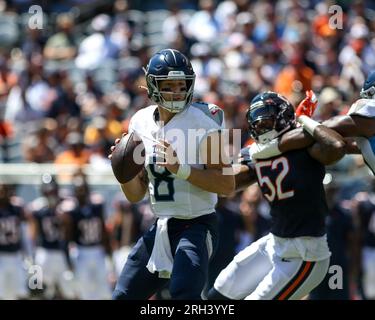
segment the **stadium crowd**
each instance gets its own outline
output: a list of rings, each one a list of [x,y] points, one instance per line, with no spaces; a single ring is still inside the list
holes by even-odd
[[[112,1],[94,1],[95,5],[87,5],[88,1],[57,1],[43,7],[43,28],[30,28],[28,9],[34,1],[0,1],[0,154],[2,163],[75,164],[91,164],[100,170],[111,166],[108,156],[113,141],[127,131],[130,118],[138,110],[150,104],[144,85],[143,68],[153,53],[167,47],[178,49],[190,58],[197,76],[194,99],[216,104],[224,110],[227,128],[242,129],[241,141],[243,146],[250,142],[245,114],[251,100],[260,91],[271,90],[281,93],[296,105],[304,98],[306,90],[312,89],[318,95],[319,105],[314,117],[320,122],[339,114],[345,114],[353,102],[359,98],[359,92],[368,73],[375,69],[375,4],[371,1],[287,0],[280,1],[234,0],[166,1],[162,7],[154,1],[146,1],[148,10],[144,11],[137,1],[116,0]],[[366,249],[375,247],[375,213],[364,226],[359,220],[360,215],[370,217],[375,205],[369,200],[375,191],[375,186],[360,156],[347,156],[328,170],[327,192],[331,213],[327,219],[328,237],[332,254],[331,265],[341,265],[344,271],[344,290],[329,290],[326,280],[310,297],[325,299],[374,299],[375,276],[364,279],[363,268],[371,268],[374,259],[366,255]],[[265,234],[269,226],[268,206],[257,187],[253,186],[239,194],[220,199],[217,210],[221,225],[220,250],[211,265],[210,284],[237,252]],[[105,227],[109,237],[108,255],[113,259],[106,259],[107,281],[113,287],[129,249],[154,220],[147,201],[132,206],[120,193],[103,199],[107,203]],[[78,198],[69,184],[60,189],[65,193]],[[27,212],[31,212],[35,202],[24,203]],[[342,11],[330,11],[332,5],[339,5]],[[168,292],[163,292],[156,298],[168,298]],[[20,196],[15,185],[11,188],[14,195]]]

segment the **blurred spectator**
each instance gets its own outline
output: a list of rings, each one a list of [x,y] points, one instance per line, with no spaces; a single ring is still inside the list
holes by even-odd
[[[50,37],[47,41],[43,52],[46,59],[60,61],[69,60],[73,59],[76,55],[77,51],[77,45],[75,36],[74,31],[74,18],[70,15],[65,13],[57,16],[57,23],[58,33],[57,33]]]
[[[84,143],[83,138],[81,134],[77,132],[72,132],[67,135],[66,139],[66,143],[68,147],[65,151],[62,152],[57,155],[54,163],[58,165],[63,164],[68,164],[81,166],[88,163],[90,155],[90,151],[86,147]]]
[[[35,133],[30,135],[25,138],[23,146],[24,159],[29,162],[41,163],[52,162],[55,160],[55,152],[57,144],[55,140],[51,134],[51,129],[53,130],[53,128],[47,128],[49,127],[45,126],[38,129]],[[53,125],[56,126],[56,124]]]
[[[318,100],[319,106],[314,117],[320,121],[324,121],[330,118],[339,114],[342,106],[342,101],[340,95],[335,88],[329,87],[325,87],[319,95]]]
[[[81,43],[79,47],[78,55],[75,62],[78,68],[91,70],[98,67],[108,59],[117,58],[119,51],[119,47],[115,44],[111,38],[109,33],[111,25],[111,19],[108,15],[104,14],[100,14],[92,20],[91,27],[94,31],[94,33],[85,38]]]
[[[43,49],[46,43],[46,40],[42,30],[40,29],[27,27],[26,29],[25,27],[25,39],[23,40],[21,48],[22,52],[27,60],[31,59],[33,55],[42,55],[43,53]]]
[[[293,97],[296,93],[303,93],[307,90],[310,90],[312,87],[312,79],[314,75],[314,71],[304,63],[301,53],[297,52],[289,59],[289,64],[282,69],[275,79],[274,90],[275,91],[283,95],[290,100],[294,100]]]
[[[58,72],[47,72],[47,82],[50,88],[51,95],[53,95],[53,100],[51,101],[51,105],[49,109],[46,113],[46,116],[52,118],[57,118],[62,115],[66,114],[72,117],[76,117],[80,116],[81,111],[79,106],[76,101],[76,95],[73,88],[73,85],[67,73],[62,71]]]
[[[179,5],[173,2],[170,8],[171,13],[170,16],[165,19],[162,26],[163,37],[166,42],[173,47],[177,49],[173,44],[179,43],[183,46],[189,46],[190,39],[187,37],[186,32],[184,28],[187,24],[189,22],[190,16],[183,13],[180,9]],[[188,54],[186,50],[181,52]],[[184,40],[182,41],[187,43],[178,42],[180,40]]]
[[[1,106],[3,106],[10,91],[18,82],[18,77],[12,70],[11,71],[7,65],[7,61],[5,57],[0,56],[0,102]]]
[[[191,18],[187,26],[187,34],[192,37],[196,40],[200,42],[208,42],[215,41],[219,35],[221,26],[218,21],[214,14],[215,6],[215,0],[199,0],[199,6],[201,10],[197,11]]]

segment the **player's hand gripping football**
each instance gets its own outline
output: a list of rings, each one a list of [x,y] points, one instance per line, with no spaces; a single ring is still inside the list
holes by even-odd
[[[304,115],[311,118],[318,104],[318,102],[317,98],[315,94],[312,90],[308,90],[307,92],[306,90],[306,95],[305,99],[301,101],[296,110],[296,113],[297,117]]]
[[[164,167],[169,171],[172,173],[176,174],[178,171],[180,164],[178,160],[177,155],[174,149],[173,148],[167,141],[163,140],[159,140],[159,143],[156,148],[156,154],[157,158],[156,165]]]
[[[116,145],[122,140],[119,138],[118,137],[115,141],[115,145],[112,145],[110,149],[111,150],[111,154],[108,155],[109,160],[110,159],[112,158],[112,154],[116,147]],[[123,137],[128,133],[123,133],[122,136]]]

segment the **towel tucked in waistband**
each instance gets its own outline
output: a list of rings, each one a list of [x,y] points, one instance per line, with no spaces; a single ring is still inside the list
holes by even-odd
[[[173,257],[171,252],[171,248],[168,233],[168,221],[170,217],[160,217],[157,222],[157,226],[154,243],[153,250],[147,265],[147,269],[152,273],[156,271],[159,272],[159,278],[170,278],[172,272],[173,264]]]

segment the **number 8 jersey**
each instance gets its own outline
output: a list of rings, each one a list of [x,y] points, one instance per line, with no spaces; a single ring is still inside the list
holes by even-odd
[[[159,123],[157,106],[153,105],[138,111],[132,118],[129,125],[129,132],[135,131],[142,140],[146,150],[145,165],[149,181],[149,193],[152,210],[158,216],[171,216],[181,218],[191,218],[214,212],[217,201],[217,194],[205,191],[183,179],[179,179],[165,168],[156,165],[155,149],[157,145],[157,140],[163,139],[169,142],[176,152],[180,163],[186,163],[196,168],[205,169],[200,150],[201,141],[211,132],[224,129],[224,115],[222,110],[214,105],[202,103],[193,103],[180,113],[176,114],[165,126]]]

